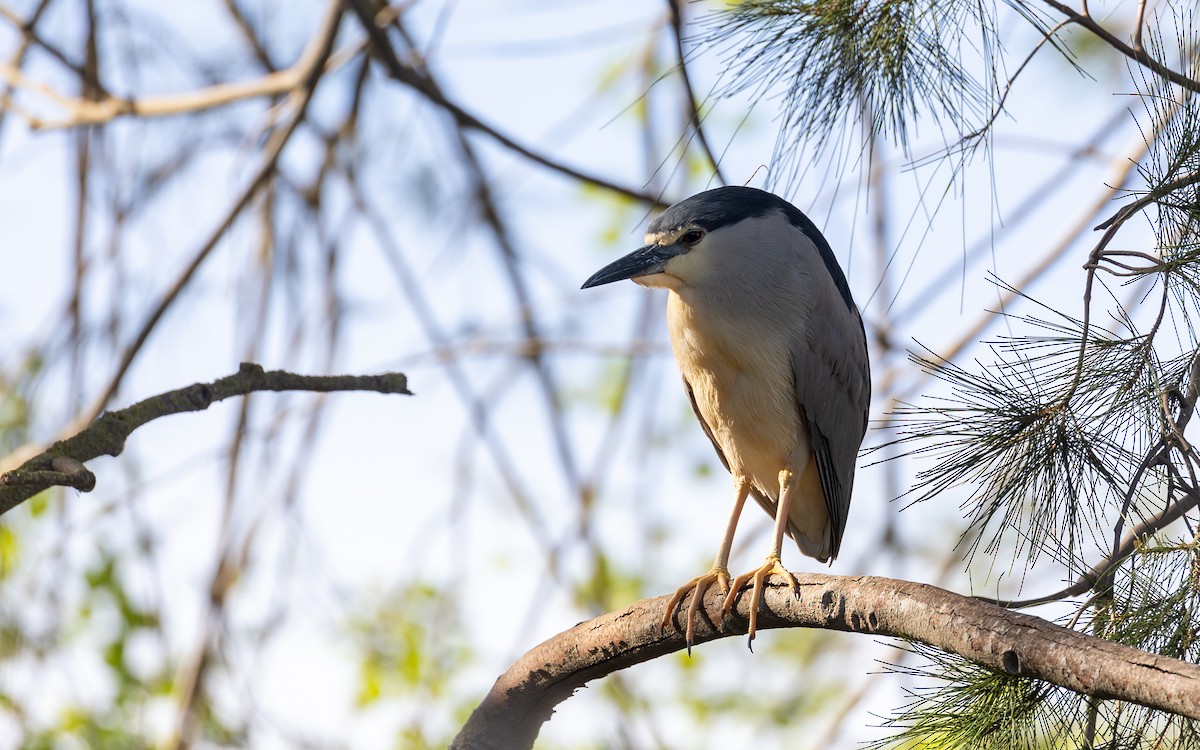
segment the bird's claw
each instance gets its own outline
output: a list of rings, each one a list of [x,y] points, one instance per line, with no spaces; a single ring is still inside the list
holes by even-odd
[[[733,580],[723,605],[723,615],[729,614],[735,606],[738,593],[748,582],[753,581],[752,595],[749,611],[749,623],[748,634],[751,643],[756,636],[757,618],[766,579],[773,573],[780,575],[791,587],[797,598],[801,595],[799,583],[793,574],[783,567],[778,556],[772,555],[767,557],[765,563],[757,569],[740,575]]]
[[[694,641],[694,621],[708,589],[716,584],[722,593],[729,591],[731,580],[727,569],[715,567],[707,573],[691,580],[676,590],[666,605],[661,626],[664,630],[673,626],[673,618],[676,611],[689,592],[694,592],[686,611],[683,631],[689,654]],[[680,627],[674,626],[677,631]]]

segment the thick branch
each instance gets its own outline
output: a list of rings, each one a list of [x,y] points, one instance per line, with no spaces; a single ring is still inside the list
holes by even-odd
[[[1084,695],[1121,700],[1200,719],[1200,666],[1152,654],[1070,630],[1033,616],[1009,610],[925,584],[883,578],[798,574],[803,596],[797,600],[781,585],[767,588],[758,628],[811,627],[897,637],[924,643],[1004,673],[1043,680]],[[556,706],[589,681],[684,648],[684,638],[675,631],[665,632],[659,626],[667,596],[638,601],[627,609],[584,622],[530,650],[500,677],[451,745],[458,750],[529,748]],[[715,631],[708,622],[719,620],[721,594],[713,588],[705,599],[707,617],[697,621],[696,642],[746,633],[748,596],[740,597],[737,609],[721,622],[722,631]]]
[[[306,376],[283,371],[266,371],[259,365],[244,362],[237,373],[209,383],[199,383],[151,397],[124,409],[105,413],[78,434],[57,442],[16,469],[0,476],[0,514],[5,513],[38,492],[51,486],[69,486],[87,492],[94,488],[95,478],[82,464],[101,455],[117,456],[122,452],[126,440],[133,431],[153,420],[169,415],[207,409],[212,403],[258,391],[308,391],[312,392],[365,391],[409,395],[406,377],[398,372],[364,376]]]

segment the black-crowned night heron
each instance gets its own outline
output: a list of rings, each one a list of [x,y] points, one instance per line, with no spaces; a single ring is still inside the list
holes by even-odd
[[[823,562],[837,557],[846,524],[858,451],[866,430],[870,391],[869,365],[862,319],[832,250],[813,223],[798,208],[770,193],[747,187],[723,187],[697,194],[668,208],[650,223],[643,247],[601,269],[584,283],[583,289],[628,278],[643,286],[668,288],[668,322],[671,341],[691,405],[736,485],[736,501],[712,569],[678,589],[667,605],[662,627],[670,625],[675,611],[690,591],[693,595],[686,616],[685,636],[689,649],[693,642],[693,622],[706,590],[716,583],[727,594],[723,610],[730,612],[743,585],[753,580],[748,636],[754,638],[764,582],[773,572],[782,576],[799,596],[799,582],[780,562],[783,535],[791,536],[802,552]],[[762,566],[731,581],[727,565],[736,526],[747,496],[752,496],[775,520],[772,550]]]

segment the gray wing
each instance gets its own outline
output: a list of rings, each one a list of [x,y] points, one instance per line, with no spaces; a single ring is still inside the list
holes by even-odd
[[[865,333],[860,315],[856,308],[833,296],[826,304],[814,306],[805,333],[797,342],[791,353],[797,403],[808,430],[832,530],[831,559],[837,557],[845,528],[851,499],[857,455],[866,431],[870,397],[870,378]]]

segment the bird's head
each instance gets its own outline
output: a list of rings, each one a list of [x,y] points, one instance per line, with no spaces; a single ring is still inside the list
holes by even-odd
[[[676,290],[703,285],[707,278],[718,279],[734,264],[754,263],[755,240],[761,241],[761,227],[750,227],[759,222],[743,223],[750,219],[767,218],[778,224],[781,234],[798,231],[789,221],[788,212],[800,213],[785,201],[767,192],[747,187],[724,187],[700,193],[675,204],[656,217],[648,227],[644,246],[604,267],[586,281],[583,289],[626,279],[647,287],[663,287]]]
[[[644,246],[604,267],[593,275],[582,285],[585,289],[629,278],[642,286],[676,289],[697,283],[713,265],[714,242],[710,241],[710,233],[745,218],[746,214],[728,192],[732,188],[717,188],[691,197],[671,206],[651,222],[646,233]],[[760,192],[749,188],[737,188],[731,190]]]
[[[814,225],[800,210],[773,194],[751,187],[727,186],[703,192],[676,203],[652,220],[646,233],[644,246],[600,269],[585,282],[582,289],[626,279],[647,287],[663,287],[675,290],[712,286],[726,286],[731,277],[746,276],[754,267],[754,274],[762,278],[769,277],[791,262],[794,253],[815,252],[824,262],[838,291],[849,307],[853,305],[846,281],[828,244]]]
[[[647,232],[644,246],[604,267],[593,275],[584,283],[582,288],[588,288],[626,279],[630,279],[642,286],[677,289],[687,284],[700,270],[705,253],[707,230],[691,224],[664,230]]]

